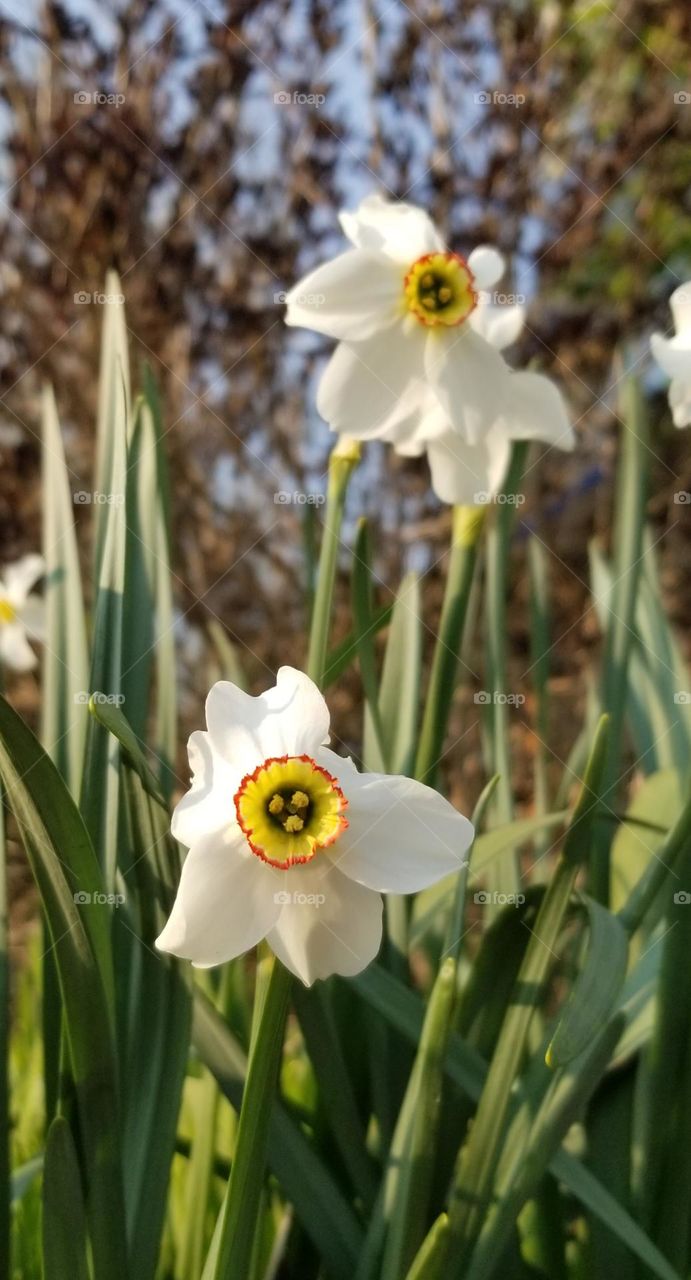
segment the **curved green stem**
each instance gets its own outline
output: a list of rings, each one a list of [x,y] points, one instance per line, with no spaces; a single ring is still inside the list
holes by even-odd
[[[442,753],[453,693],[464,622],[475,571],[479,539],[484,523],[485,508],[458,507],[454,509],[451,547],[446,586],[438,634],[433,658],[414,775],[429,785],[434,785]]]

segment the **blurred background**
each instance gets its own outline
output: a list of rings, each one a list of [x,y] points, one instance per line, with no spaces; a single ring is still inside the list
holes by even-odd
[[[526,528],[542,542],[552,610],[550,751],[563,760],[577,732],[599,625],[587,594],[589,537],[609,538],[619,415],[616,349],[626,336],[629,360],[643,376],[653,412],[650,504],[667,607],[680,626],[690,621],[691,515],[678,493],[691,490],[690,436],[671,427],[665,387],[648,358],[648,334],[671,329],[668,295],[691,274],[691,83],[688,79],[691,12],[684,0],[606,3],[339,0],[338,4],[284,0],[42,4],[3,0],[0,12],[0,560],[40,547],[39,396],[44,380],[54,384],[75,494],[91,490],[101,305],[106,270],[118,270],[126,300],[135,391],[147,362],[162,392],[172,483],[183,743],[229,640],[252,689],[264,687],[280,662],[303,662],[310,573],[319,522],[318,498],[332,439],[314,409],[315,384],[333,343],[283,325],[283,294],[300,275],[344,247],[336,215],[374,189],[427,207],[460,253],[488,240],[501,247],[511,266],[501,287],[528,303],[528,325],[509,360],[553,375],[568,399],[580,443],[575,455],[533,449],[516,524],[511,581],[510,664],[527,701],[512,717],[516,797],[530,804],[532,737]],[[351,487],[346,545],[361,512],[372,519],[381,604],[407,569],[422,573],[430,645],[444,580],[451,514],[431,494],[425,460],[404,460],[371,445]],[[472,802],[483,779],[472,691],[482,682],[482,636],[469,633],[448,761],[452,786]],[[361,717],[360,677],[351,670],[331,695],[340,741],[357,750]],[[335,636],[348,630],[349,549],[344,545]],[[13,681],[13,701],[32,718],[39,698],[32,674]],[[91,512],[77,498],[75,508],[87,573]]]

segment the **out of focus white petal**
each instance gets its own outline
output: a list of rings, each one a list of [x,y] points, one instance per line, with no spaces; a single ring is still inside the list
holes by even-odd
[[[506,267],[505,260],[500,252],[492,246],[480,246],[471,252],[467,260],[469,267],[473,274],[478,289],[483,290],[492,288],[503,277]]]
[[[434,491],[441,500],[452,505],[481,505],[491,501],[501,487],[509,464],[511,445],[508,434],[496,425],[476,444],[469,444],[455,432],[448,432],[441,439],[432,442],[426,447]]]
[[[13,564],[6,566],[3,575],[8,601],[16,607],[22,606],[32,588],[45,572],[45,563],[42,555],[31,553],[22,557]]]
[[[37,664],[37,657],[28,642],[26,630],[21,621],[13,621],[0,624],[0,666],[5,666],[18,672],[23,672],[33,669]]]
[[[497,305],[481,301],[469,317],[469,323],[473,329],[498,350],[503,350],[518,339],[523,329],[525,317],[525,308],[520,305]]]
[[[691,378],[685,381],[673,379],[669,388],[669,402],[675,426],[679,428],[691,425]]]
[[[500,353],[467,325],[456,329],[434,330],[426,349],[427,372],[438,400],[451,425],[471,443],[477,442],[496,420],[504,403],[509,371]]]
[[[651,347],[654,358],[666,374],[671,378],[677,378],[682,381],[691,382],[691,332],[685,332],[669,340],[660,334],[653,334],[651,338]]]
[[[401,272],[388,260],[381,255],[351,249],[312,271],[296,284],[287,295],[286,323],[309,328],[334,338],[360,340],[390,325],[399,313],[403,283]]]
[[[565,450],[574,449],[575,438],[564,399],[555,384],[546,376],[530,372],[511,372],[509,379],[509,389],[506,406],[502,414],[502,421],[511,439],[533,439],[543,441]]]
[[[317,394],[317,409],[334,431],[362,440],[379,438],[395,441],[401,433],[406,434],[404,424],[419,417],[428,392],[424,367],[426,332],[418,325],[410,329],[401,322],[363,342],[344,342],[339,345],[330,360],[321,379]]]
[[[340,221],[344,233],[357,248],[375,253],[380,253],[400,264],[408,267],[418,258],[428,253],[442,251],[445,247],[442,239],[428,215],[422,208],[403,202],[391,202],[375,194],[364,199],[354,212],[341,212]]]

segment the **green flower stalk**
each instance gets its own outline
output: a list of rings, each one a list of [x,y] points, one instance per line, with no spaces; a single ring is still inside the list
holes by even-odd
[[[458,506],[454,509],[449,566],[438,636],[435,647],[415,769],[415,776],[429,785],[435,784],[442,752],[454,689],[458,659],[471,589],[474,577],[480,536],[484,525],[485,507]]]

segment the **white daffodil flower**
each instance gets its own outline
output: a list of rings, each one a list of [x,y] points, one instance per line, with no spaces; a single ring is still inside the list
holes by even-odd
[[[668,396],[674,423],[679,428],[691,425],[691,282],[687,282],[675,290],[669,299],[675,326],[675,335],[670,340],[658,332],[651,336],[652,353],[657,363],[671,380]]]
[[[358,773],[351,760],[339,757],[327,747],[330,718],[326,702],[314,683],[297,669],[282,667],[274,687],[255,698],[225,680],[214,685],[206,700],[207,731],[193,732],[188,747],[193,777],[191,787],[175,808],[171,831],[188,849],[172,914],[155,945],[201,967],[214,966],[244,953],[265,938],[276,956],[306,985],[333,974],[352,975],[364,969],[378,953],[382,935],[382,893],[413,893],[460,869],[474,833],[471,824],[435,791],[406,777]]]
[[[333,430],[359,440],[381,439],[390,442],[401,455],[416,456],[427,450],[436,494],[444,501],[459,504],[487,500],[474,495],[496,493],[504,478],[512,440],[528,437],[571,448],[573,439],[562,397],[548,379],[535,374],[512,373],[500,352],[518,338],[525,314],[520,305],[495,305],[490,292],[506,270],[504,260],[496,248],[478,247],[465,258],[448,250],[425,211],[405,203],[391,203],[374,194],[363,201],[355,213],[341,213],[341,226],[354,247],[308,275],[288,293],[286,321],[341,339],[318,386],[317,407]]]
[[[45,565],[42,556],[29,553],[13,564],[6,567],[0,581],[0,664],[19,672],[30,670],[37,664],[37,658],[28,641],[28,636],[41,642],[44,638],[44,602],[40,597],[30,594],[32,588],[45,572]]]

